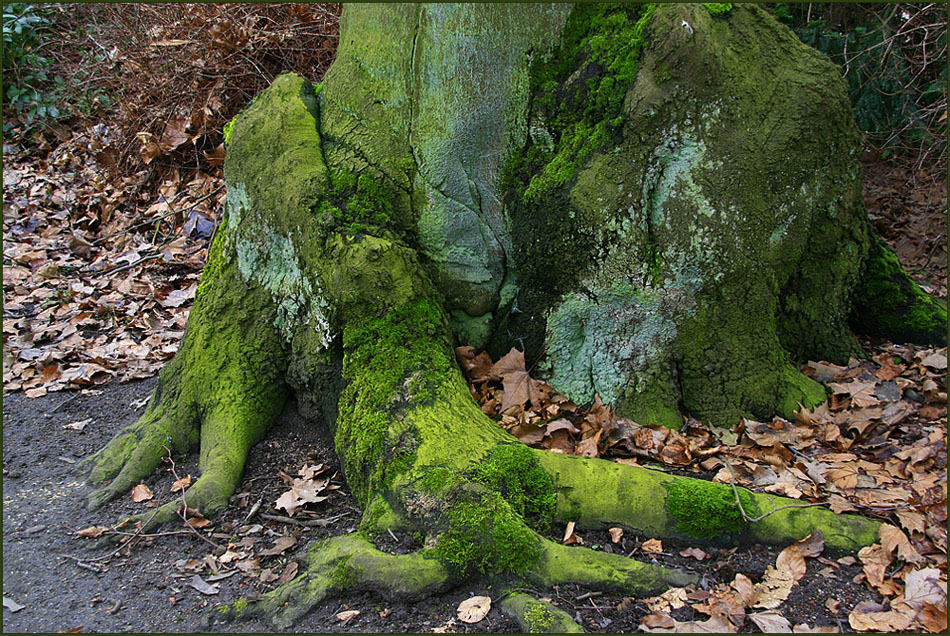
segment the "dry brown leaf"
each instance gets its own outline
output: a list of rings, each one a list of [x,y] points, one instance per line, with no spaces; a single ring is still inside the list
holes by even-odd
[[[146,485],[140,483],[133,487],[131,495],[133,502],[138,503],[152,499],[154,495]]]
[[[849,615],[849,625],[857,631],[894,632],[902,631],[910,627],[912,620],[907,616],[899,612],[893,611],[870,612],[866,613],[855,611]]]
[[[922,610],[927,603],[937,607],[946,607],[947,599],[947,582],[941,580],[941,571],[935,568],[925,568],[918,570],[914,570],[905,575],[905,589],[902,604],[906,605],[915,610]]]
[[[755,587],[756,602],[751,607],[765,609],[774,609],[787,599],[796,581],[791,570],[784,568],[779,568],[768,566],[761,581]]]
[[[791,633],[792,627],[788,620],[781,614],[774,610],[769,610],[762,612],[749,614],[746,616],[755,623],[763,633]]]
[[[659,628],[662,629],[672,629],[675,627],[676,623],[673,618],[666,614],[658,613],[652,613],[643,617],[640,622],[640,628],[646,631]]]
[[[783,549],[776,559],[776,567],[781,570],[783,569],[790,572],[795,582],[799,581],[803,577],[806,572],[807,567],[804,556],[796,543]]]
[[[692,547],[683,550],[678,553],[684,557],[691,557],[701,561],[709,557],[709,555],[699,548]]]
[[[578,544],[583,545],[583,540],[576,534],[575,529],[576,522],[572,522],[567,522],[567,524],[562,542],[565,545],[569,545]]]
[[[824,551],[824,539],[821,530],[813,530],[808,536],[800,540],[794,544],[800,551],[804,557],[817,557]]]
[[[753,606],[757,598],[755,586],[749,577],[741,573],[737,573],[731,587],[736,591],[739,598],[746,607]]]
[[[92,538],[96,538],[100,537],[103,533],[108,531],[111,529],[109,527],[97,526],[91,526],[76,532],[75,534],[80,536]]]
[[[461,602],[457,608],[457,616],[459,620],[465,623],[477,623],[486,617],[491,608],[491,601],[490,597],[484,596],[473,596]]]
[[[259,553],[262,556],[274,556],[279,555],[296,545],[297,541],[293,536],[283,536],[278,538],[274,546]]]
[[[192,483],[192,477],[189,475],[184,478],[179,479],[174,482],[171,487],[170,490],[171,493],[176,493],[184,490],[188,488]]]
[[[275,583],[277,586],[282,585],[292,580],[297,574],[299,566],[296,561],[290,561],[285,566]]]
[[[881,525],[880,532],[880,537],[882,546],[885,551],[892,555],[897,551],[897,556],[907,562],[917,564],[925,560],[912,545],[904,533],[898,528],[892,525],[886,523]]]
[[[642,543],[641,548],[644,552],[651,553],[663,553],[663,548],[662,541],[656,538],[647,540]]]
[[[713,616],[705,621],[692,621],[682,622],[674,620],[674,626],[670,628],[659,627],[651,628],[641,622],[640,629],[649,633],[736,633],[738,630],[732,623],[723,617],[719,616]]]
[[[345,625],[361,613],[359,610],[347,610],[339,612],[335,616],[335,618],[344,625]]]
[[[688,599],[688,592],[683,588],[670,588],[662,594],[658,596],[645,599],[642,600],[653,613],[661,613],[668,612],[685,607]]]
[[[622,528],[617,527],[613,527],[608,530],[612,543],[616,544],[620,541],[623,536],[624,532]]]
[[[864,547],[859,551],[858,556],[863,565],[863,570],[869,584],[873,587],[878,588],[883,584],[887,569],[891,562],[892,557],[880,544],[876,543],[872,545]]]

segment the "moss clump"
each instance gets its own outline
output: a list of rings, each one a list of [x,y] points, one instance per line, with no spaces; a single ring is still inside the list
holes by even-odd
[[[851,324],[858,331],[866,335],[891,339],[900,342],[908,341],[922,343],[946,344],[947,332],[946,305],[923,292],[903,269],[896,255],[878,238],[872,244],[861,284],[857,291],[855,307],[851,315]]]
[[[603,224],[598,211],[578,208],[568,196],[580,170],[597,154],[621,142],[623,98],[636,79],[642,52],[647,47],[646,30],[654,11],[654,5],[626,4],[578,4],[574,8],[565,25],[560,46],[547,58],[534,60],[530,72],[529,142],[521,153],[513,153],[503,169],[501,188],[513,231],[514,256],[522,293],[519,299],[523,313],[509,317],[504,329],[521,338],[527,356],[537,356],[543,348],[544,310],[552,306],[563,293],[575,288],[577,280],[592,264],[591,254],[598,253],[598,228]],[[558,254],[557,266],[552,268],[550,254]],[[509,343],[497,347],[506,351]]]
[[[495,492],[466,493],[452,505],[448,512],[449,526],[441,535],[434,552],[436,557],[453,565],[464,571],[474,568],[483,573],[523,572],[537,561],[541,554],[540,536],[530,530],[502,496]]]
[[[545,631],[552,627],[555,621],[555,617],[540,603],[530,605],[530,607],[524,612],[524,619],[529,632],[532,633]]]
[[[223,135],[225,144],[229,144],[230,142],[234,126],[234,120],[232,119],[225,124],[223,128]]]
[[[353,586],[356,582],[358,577],[354,571],[349,565],[350,556],[344,556],[330,572],[328,578],[331,586],[339,590],[343,590]]]
[[[503,497],[515,513],[541,530],[546,529],[553,518],[556,508],[556,495],[553,483],[549,475],[541,466],[533,451],[526,446],[520,444],[502,444],[495,447],[485,459],[475,465],[472,471],[474,480],[483,484]]]
[[[394,204],[391,190],[379,184],[377,180],[365,172],[358,176],[348,172],[337,172],[330,175],[331,186],[326,199],[320,203],[319,213],[332,219],[337,227],[350,234],[369,234],[378,235],[381,229],[387,228],[393,217]]]
[[[732,10],[732,3],[700,3],[711,15],[715,16],[722,15]]]
[[[447,468],[439,468],[428,469],[418,483],[418,488],[424,492],[433,495],[442,493],[450,486],[458,481],[458,477],[457,473]]]
[[[663,484],[668,492],[666,507],[668,513],[677,523],[675,530],[697,538],[711,539],[722,533],[737,532],[743,528],[745,521],[741,512],[736,504],[736,498],[733,489],[727,485],[695,479],[678,479]],[[749,493],[739,488],[739,497],[746,514],[750,516],[758,516],[758,509]]]
[[[442,343],[446,329],[444,315],[439,306],[429,299],[417,299],[397,308],[390,309],[382,316],[354,317],[344,328],[344,351],[343,378],[348,383],[340,397],[340,412],[335,438],[336,447],[343,450],[345,475],[357,499],[365,504],[372,493],[388,486],[393,478],[412,464],[415,444],[412,434],[405,431],[401,438],[387,441],[386,437],[391,420],[410,404],[416,407],[433,401],[440,378],[440,370],[448,370],[454,365]]]

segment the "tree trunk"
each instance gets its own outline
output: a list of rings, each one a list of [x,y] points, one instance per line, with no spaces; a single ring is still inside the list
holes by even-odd
[[[213,243],[179,355],[166,367],[145,415],[86,463],[94,481],[113,480],[91,496],[94,504],[123,493],[158,464],[168,437],[179,451],[200,447],[201,477],[188,492],[189,504],[212,512],[225,505],[237,482],[249,447],[262,437],[290,394],[314,425],[331,425],[349,486],[365,510],[360,535],[328,540],[312,551],[307,573],[253,606],[285,625],[329,594],[358,585],[409,599],[444,589],[471,571],[510,575],[539,586],[573,581],[641,594],[688,581],[688,576],[614,555],[562,546],[539,535],[552,524],[574,520],[582,527],[620,525],[655,536],[696,536],[705,540],[791,542],[818,528],[832,547],[851,550],[876,540],[877,523],[813,507],[781,510],[754,523],[747,520],[787,501],[619,464],[546,453],[525,447],[485,416],[474,403],[453,358],[455,342],[505,351],[514,344],[541,362],[550,383],[579,404],[599,396],[639,423],[680,427],[684,412],[729,427],[741,416],[769,417],[821,402],[825,390],[794,368],[788,355],[838,361],[859,350],[847,322],[854,301],[875,292],[889,301],[862,306],[860,322],[869,332],[946,340],[946,310],[918,290],[874,236],[861,202],[859,141],[838,69],[757,7],[558,5],[367,5],[345,5],[337,58],[320,87],[296,75],[282,75],[227,127],[227,216]],[[372,538],[396,527],[421,532],[427,546],[417,554],[394,557],[375,550]],[[513,596],[511,608],[539,605]],[[173,504],[154,519],[172,518]]]

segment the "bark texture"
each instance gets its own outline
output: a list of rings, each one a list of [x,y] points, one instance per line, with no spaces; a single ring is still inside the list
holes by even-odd
[[[188,494],[189,504],[214,511],[234,491],[248,447],[260,438],[291,393],[314,425],[331,425],[349,486],[365,510],[359,536],[330,539],[313,547],[306,574],[258,603],[221,608],[227,616],[266,610],[283,626],[332,593],[363,586],[406,598],[442,590],[472,571],[512,577],[538,585],[578,582],[637,594],[690,581],[689,575],[590,550],[561,546],[540,534],[553,524],[576,520],[580,527],[619,525],[654,536],[686,536],[706,541],[791,542],[818,528],[837,549],[856,549],[877,539],[877,523],[816,508],[785,509],[752,524],[746,518],[792,502],[739,491],[744,515],[731,488],[602,461],[562,456],[526,448],[485,416],[473,401],[453,358],[455,342],[505,349],[518,344],[533,359],[545,351],[549,382],[580,403],[598,394],[636,421],[679,426],[683,410],[723,426],[743,415],[765,417],[822,401],[825,391],[790,364],[789,353],[836,360],[857,350],[847,319],[859,285],[889,295],[882,278],[906,276],[874,238],[861,204],[858,142],[841,78],[833,66],[754,5],[714,11],[695,5],[389,5],[345,5],[337,59],[320,87],[297,75],[282,75],[229,125],[226,166],[227,216],[214,241],[180,353],[164,372],[146,415],[85,464],[94,481],[114,480],[91,496],[93,505],[123,492],[158,465],[168,438],[181,450],[200,448],[202,476]],[[945,310],[902,278],[897,286],[925,319],[913,336],[945,338]],[[373,536],[397,527],[420,533],[423,549],[394,558],[373,548]],[[528,621],[561,621],[530,599],[511,597],[510,611]],[[872,305],[863,318],[890,334],[896,310],[879,320]]]

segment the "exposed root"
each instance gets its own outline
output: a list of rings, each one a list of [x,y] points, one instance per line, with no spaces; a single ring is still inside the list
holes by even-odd
[[[285,629],[328,597],[348,590],[373,591],[389,598],[407,601],[417,600],[446,590],[457,581],[448,568],[439,561],[420,552],[404,555],[393,556],[377,550],[369,541],[357,534],[330,538],[316,544],[310,549],[305,570],[292,581],[270,592],[253,604],[241,601],[216,608],[209,617],[210,621],[235,619],[265,614],[277,628]]]
[[[584,629],[565,611],[555,606],[549,602],[537,599],[527,593],[517,592],[504,597],[499,604],[499,608],[502,612],[515,620],[524,633],[584,633]]]
[[[523,576],[531,584],[546,587],[564,584],[577,584],[588,587],[638,596],[655,594],[674,586],[680,587],[699,581],[696,576],[687,572],[641,562],[621,555],[595,551],[587,548],[566,546],[544,539],[541,556],[536,565]]]
[[[192,449],[198,441],[198,427],[196,422],[180,421],[176,418],[169,417],[165,408],[158,406],[147,411],[138,422],[122,430],[104,447],[77,465],[77,471],[87,477],[90,483],[98,484],[111,479],[109,483],[93,491],[88,498],[88,508],[94,509],[130,491],[132,487],[148,476],[160,465],[167,446],[171,445],[183,452]]]

